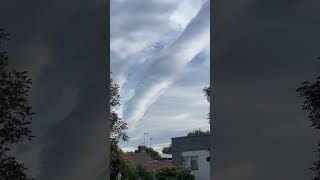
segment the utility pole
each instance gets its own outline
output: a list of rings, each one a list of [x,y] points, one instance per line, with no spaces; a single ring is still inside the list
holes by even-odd
[[[150,134],[148,133],[144,133],[144,145],[146,148],[145,136],[146,134]]]
[[[150,149],[151,147],[152,137],[150,137]]]

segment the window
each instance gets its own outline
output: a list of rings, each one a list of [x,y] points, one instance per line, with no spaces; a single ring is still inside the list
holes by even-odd
[[[182,163],[183,167],[187,169],[188,170],[192,169],[191,168],[190,166],[191,164],[191,157],[189,156],[183,156],[182,159]]]
[[[198,156],[191,156],[191,170],[198,170],[199,169],[198,162]]]
[[[183,156],[182,159],[182,163],[183,167],[187,169],[188,170],[197,170],[199,169],[198,160],[198,156]]]

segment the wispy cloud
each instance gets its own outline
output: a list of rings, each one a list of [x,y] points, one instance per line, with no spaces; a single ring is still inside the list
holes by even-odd
[[[208,127],[206,116],[208,109],[208,105],[202,93],[202,88],[208,85],[209,73],[209,67],[207,66],[209,61],[210,33],[210,1],[196,0],[187,0],[183,1],[154,1],[146,3],[136,2],[132,4],[135,8],[129,8],[128,11],[134,11],[141,10],[144,14],[140,16],[141,12],[137,12],[137,17],[128,17],[127,13],[115,12],[111,27],[114,26],[111,36],[112,65],[111,69],[115,81],[121,85],[122,106],[118,111],[124,120],[128,122],[129,129],[128,131],[131,141],[125,145],[127,146],[140,144],[143,137],[142,131],[151,131],[154,136],[160,137],[159,135],[167,131],[167,137],[161,137],[158,141],[158,143],[166,141],[166,143],[170,141],[170,136],[175,136],[182,133],[191,128],[190,126],[179,126],[181,122],[197,124],[197,127]],[[182,97],[175,102],[168,98],[164,106],[160,105],[162,99],[166,97],[174,96],[174,89],[181,92],[175,98]],[[187,108],[188,100],[192,100],[193,110],[189,107],[183,111],[179,112],[179,108]],[[163,116],[155,115],[158,113],[151,106],[158,106]],[[163,125],[167,120],[170,121],[171,125],[165,129]],[[122,6],[120,0],[114,6],[114,10]],[[177,111],[170,114],[170,108]],[[189,76],[189,73],[199,73],[196,75]],[[173,104],[181,102],[180,107]],[[197,107],[202,107],[202,112],[199,111]],[[136,26],[135,20],[139,26],[140,22],[142,27]],[[205,126],[198,122],[206,122]],[[149,126],[149,124],[157,124],[157,126]],[[120,25],[119,19],[123,20]],[[181,97],[182,93],[186,96]],[[120,35],[125,32],[124,36]],[[112,33],[115,33],[114,38]],[[189,66],[191,63],[193,67]]]
[[[147,68],[145,72],[145,76],[138,83],[138,85],[135,90],[136,94],[126,103],[124,113],[124,118],[129,124],[132,131],[136,127],[136,123],[141,119],[148,108],[156,101],[158,97],[162,95],[167,88],[175,82],[175,80],[188,63],[209,44],[210,35],[209,14],[209,5],[206,3],[195,18],[190,23],[178,39],[169,46],[163,49],[158,55],[148,62]]]

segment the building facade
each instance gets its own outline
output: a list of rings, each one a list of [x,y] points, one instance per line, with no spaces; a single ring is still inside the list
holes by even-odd
[[[210,180],[210,135],[203,135],[205,136],[186,137],[188,136],[182,137],[172,138],[172,161],[173,165],[178,166],[182,166],[189,170],[195,176],[195,180]]]

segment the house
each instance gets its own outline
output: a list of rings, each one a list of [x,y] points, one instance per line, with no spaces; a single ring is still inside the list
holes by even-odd
[[[170,160],[171,162],[172,158],[172,154],[160,154],[161,158],[161,160]]]
[[[150,171],[155,172],[160,169],[162,168],[173,167],[172,161],[168,160],[165,160],[161,161],[156,161],[145,164],[145,167],[150,170]]]
[[[144,150],[142,147],[141,152],[134,152],[126,153],[127,156],[129,160],[130,160],[136,165],[142,165],[152,172],[154,172],[162,168],[169,167],[173,167],[172,160],[171,162],[172,156],[168,154],[164,155],[161,155],[161,159],[160,161],[154,160],[146,153],[145,148]]]
[[[182,166],[189,170],[195,176],[195,180],[210,180],[210,135],[204,135],[200,136],[188,137],[189,136],[172,138],[172,161],[173,165],[178,166]]]
[[[145,151],[145,150],[140,151],[142,152],[131,152],[126,154],[129,160],[130,160],[136,165],[144,165],[151,162],[155,162],[154,161]]]

